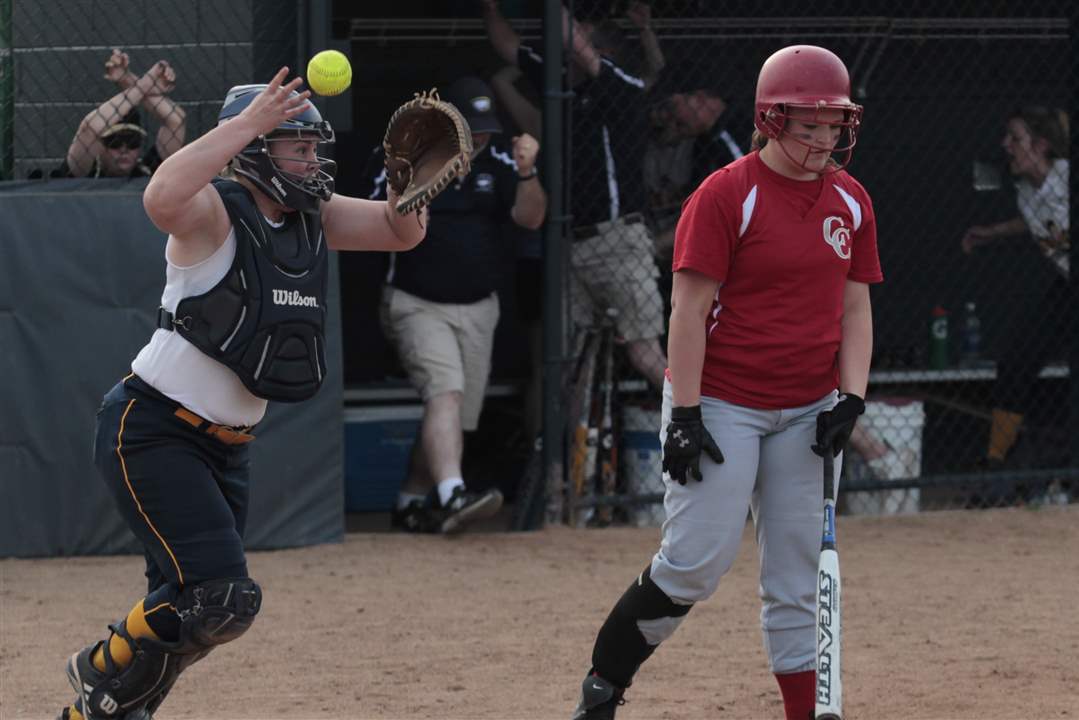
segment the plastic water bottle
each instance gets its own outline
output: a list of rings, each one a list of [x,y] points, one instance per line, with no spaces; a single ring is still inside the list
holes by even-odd
[[[932,310],[929,331],[929,340],[928,367],[936,370],[948,368],[949,360],[949,333],[948,312],[942,307],[938,305]]]
[[[960,366],[968,368],[978,367],[981,360],[981,333],[980,320],[976,312],[976,306],[974,302],[966,302],[962,328],[960,348]]]

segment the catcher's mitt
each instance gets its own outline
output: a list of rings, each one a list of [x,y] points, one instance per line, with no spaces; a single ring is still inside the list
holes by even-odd
[[[404,215],[426,206],[456,178],[468,175],[473,148],[471,131],[465,119],[453,105],[439,99],[436,88],[426,93],[416,93],[414,98],[397,109],[390,119],[383,143],[388,183],[399,197],[396,207],[397,212]]]

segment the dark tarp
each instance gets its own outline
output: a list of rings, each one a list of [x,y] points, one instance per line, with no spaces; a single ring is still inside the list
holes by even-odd
[[[87,180],[0,183],[0,556],[41,556],[127,552],[139,548],[121,520],[90,459],[94,415],[104,393],[129,371],[131,360],[151,335],[164,281],[164,235],[149,222],[140,202],[146,180]],[[252,446],[252,488],[246,541],[249,548],[275,548],[341,540],[344,528],[342,383],[339,296],[335,254],[331,253],[327,354],[328,376],[317,397],[302,404],[272,404]]]

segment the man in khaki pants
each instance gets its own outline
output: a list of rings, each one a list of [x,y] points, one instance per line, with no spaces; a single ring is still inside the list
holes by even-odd
[[[477,429],[490,369],[494,332],[499,318],[498,283],[503,250],[500,227],[509,221],[533,230],[542,224],[546,210],[546,196],[536,176],[537,141],[527,133],[512,138],[512,143],[501,144],[496,139],[503,129],[494,111],[492,90],[479,78],[465,76],[451,85],[441,96],[459,108],[470,124],[475,149],[470,174],[444,191],[430,206],[430,218],[423,250],[394,254],[382,295],[381,324],[424,403],[423,421],[393,518],[394,526],[413,532],[456,532],[472,521],[491,516],[501,508],[502,496],[496,488],[480,494],[467,491],[462,475],[463,432]],[[381,150],[377,149],[370,165],[371,200],[385,197],[385,176]]]

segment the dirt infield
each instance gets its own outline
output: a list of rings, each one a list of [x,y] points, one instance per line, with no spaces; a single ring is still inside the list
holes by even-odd
[[[651,529],[572,530],[557,528],[529,535],[477,534],[454,539],[351,533],[343,544],[251,555],[251,573],[264,586],[265,606],[252,632],[190,669],[158,715],[159,720],[203,718],[402,718],[463,719],[568,718],[589,660],[592,641],[605,613],[652,554],[659,532]],[[845,590],[845,692],[848,720],[991,718],[1079,718],[1079,506],[1052,509],[935,513],[898,518],[841,518],[839,538]],[[69,653],[98,636],[131,605],[141,590],[141,558],[124,557],[0,561],[0,717],[51,718],[72,695],[61,669]],[[618,719],[783,718],[776,685],[767,670],[759,632],[755,546],[748,533],[736,565],[713,599],[695,608],[683,626],[643,668]]]

